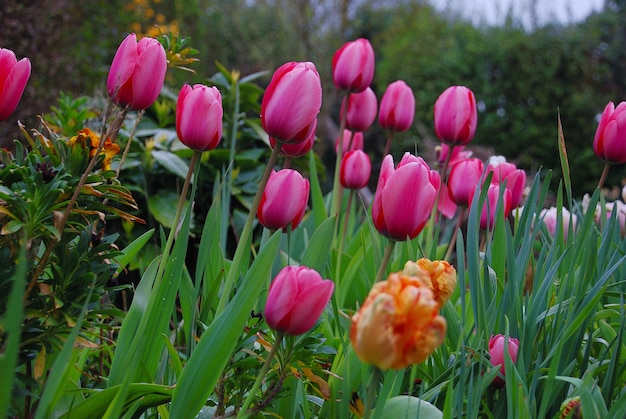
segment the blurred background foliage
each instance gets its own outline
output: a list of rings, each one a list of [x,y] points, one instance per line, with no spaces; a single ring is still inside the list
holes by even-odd
[[[475,92],[480,108],[478,132],[470,148],[503,155],[531,173],[543,167],[560,171],[557,149],[557,118],[560,113],[572,168],[574,194],[579,196],[594,189],[603,165],[594,155],[591,146],[599,115],[608,101],[618,102],[626,99],[626,0],[606,0],[603,9],[579,23],[552,23],[528,29],[510,15],[499,26],[475,25],[456,16],[438,12],[424,0],[119,0],[87,2],[76,0],[4,0],[0,6],[0,45],[32,60],[33,74],[14,118],[0,125],[0,139],[6,147],[19,137],[15,118],[31,126],[37,123],[36,115],[48,113],[60,93],[101,97],[109,65],[122,37],[130,31],[154,36],[169,31],[191,38],[190,44],[199,51],[192,72],[169,72],[168,84],[175,89],[183,83],[204,82],[218,72],[218,63],[243,75],[265,70],[272,71],[285,61],[308,60],[316,63],[325,87],[324,107],[319,132],[318,154],[324,157],[336,137],[339,94],[334,87],[330,76],[332,54],[343,42],[360,37],[370,38],[377,55],[377,68],[373,88],[380,99],[388,83],[403,78],[413,89],[417,99],[416,122],[411,130],[395,137],[393,151],[395,156],[408,149],[430,157],[437,142],[432,132],[432,107],[438,95],[451,84],[465,84]],[[376,125],[366,134],[366,148],[375,161],[380,161],[385,135]],[[606,185],[621,187],[626,176],[623,168],[614,167]],[[268,76],[257,80],[262,87],[270,80]]]

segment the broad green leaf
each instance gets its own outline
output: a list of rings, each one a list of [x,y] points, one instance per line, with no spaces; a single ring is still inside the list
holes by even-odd
[[[426,401],[412,396],[402,395],[388,399],[385,403],[381,417],[397,419],[412,419],[416,418],[423,419],[443,419],[443,414],[437,407]]]
[[[151,153],[153,158],[162,166],[170,172],[178,176],[183,179],[185,179],[189,170],[189,166],[187,162],[177,155],[169,151],[162,150],[158,150],[154,149]],[[192,180],[193,183],[193,177]]]

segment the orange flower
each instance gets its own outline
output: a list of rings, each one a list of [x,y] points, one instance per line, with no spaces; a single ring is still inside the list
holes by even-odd
[[[423,258],[415,262],[409,261],[405,264],[402,275],[407,276],[416,277],[432,290],[436,299],[442,307],[450,297],[456,286],[456,270],[446,261],[439,260],[433,261]]]
[[[88,128],[85,128],[80,130],[77,135],[70,138],[69,143],[71,147],[77,144],[83,147],[88,146],[90,150],[89,155],[90,157],[94,157],[100,145],[100,137]],[[102,163],[101,168],[104,170],[110,170],[112,158],[119,153],[120,149],[119,145],[115,143],[114,144],[110,138],[107,138],[101,152],[105,157]]]
[[[373,287],[360,310],[352,318],[350,337],[355,351],[359,359],[383,369],[401,369],[410,365],[423,362],[444,341],[446,329],[446,320],[438,314],[441,305],[435,298],[432,290],[417,277],[406,276],[401,273],[392,273],[387,280],[376,283]]]

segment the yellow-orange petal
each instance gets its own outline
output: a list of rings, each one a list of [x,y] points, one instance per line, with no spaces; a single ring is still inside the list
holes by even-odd
[[[456,270],[446,261],[437,260],[433,261],[423,258],[415,262],[409,261],[405,264],[402,274],[408,276],[412,276],[418,278],[432,290],[437,300],[442,307],[450,297],[456,286],[457,279]]]

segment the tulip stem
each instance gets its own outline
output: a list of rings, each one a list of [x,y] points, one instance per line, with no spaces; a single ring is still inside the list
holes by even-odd
[[[283,339],[284,335],[278,331],[276,337],[261,370],[258,375],[241,408],[238,413],[237,418],[244,419],[249,417],[252,412],[248,412],[248,409],[252,401],[255,397],[255,395],[267,373],[271,365],[271,361],[272,361]]]
[[[135,122],[131,131],[128,137],[126,146],[122,155],[119,162],[118,167],[116,171],[116,177],[119,177],[122,167],[126,159],[129,152],[131,143],[135,133],[136,129],[144,114],[146,110],[140,110],[137,115]]]
[[[341,266],[343,251],[349,218],[351,207],[352,199],[353,201],[354,192],[355,191],[351,190],[348,199],[348,201],[344,219],[343,222],[342,233],[340,237],[338,252],[338,256],[336,268],[335,281],[338,282],[341,275]]]
[[[367,419],[371,418],[372,408],[374,405],[374,401],[378,387],[379,380],[379,376],[382,371],[377,367],[372,367],[370,380],[367,389],[367,394],[364,406],[363,419]]]
[[[394,135],[394,131],[393,130],[389,132],[383,154],[383,157],[390,153],[392,140]]]
[[[608,174],[610,167],[609,162],[605,163],[601,176],[598,183],[598,188],[601,189],[602,189]]]
[[[339,130],[339,139],[337,147],[337,152],[333,184],[333,194],[331,204],[331,215],[338,215],[341,207],[342,187],[340,180],[340,172],[343,154],[343,146],[344,132],[346,124],[347,104],[349,102],[350,92],[348,92],[345,98],[346,108],[341,118]]]
[[[375,283],[381,281],[391,258],[396,241],[390,239],[385,249],[385,252],[379,269],[376,276]]]
[[[261,179],[249,212],[232,260],[231,268],[229,270],[224,283],[223,291],[216,310],[216,316],[221,313],[230,299],[229,296],[235,281],[241,271],[241,265],[244,251],[248,250],[247,245],[252,233],[252,225],[266,185],[270,175],[278,158],[281,147],[281,142],[276,142]]]
[[[448,261],[449,263],[449,259],[452,253],[453,248],[455,247],[455,243],[457,235],[457,233],[461,226],[464,218],[466,209],[468,207],[464,206],[462,208],[450,241],[448,247],[444,260]]]

